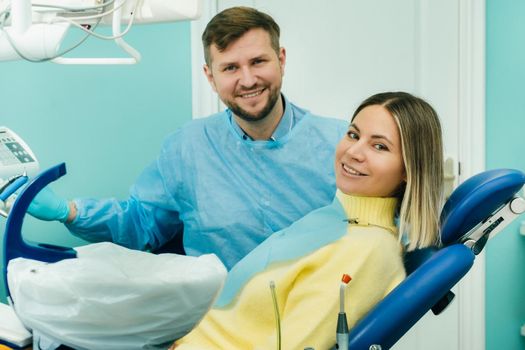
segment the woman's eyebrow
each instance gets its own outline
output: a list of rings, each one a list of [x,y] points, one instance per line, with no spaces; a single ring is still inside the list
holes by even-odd
[[[387,137],[384,135],[379,134],[375,134],[369,137],[372,139],[378,140],[376,139],[384,140],[393,147],[395,146],[393,142]],[[358,133],[361,133],[361,131],[358,126],[354,123],[353,123],[347,128],[352,128],[356,129]]]
[[[383,135],[376,134],[371,136],[372,139],[380,139],[384,140],[392,146],[394,146],[393,142],[387,137]]]
[[[371,135],[372,140],[373,139],[379,139],[384,140],[392,146],[394,146],[394,144],[389,138],[384,135],[378,134],[375,134]],[[354,123],[352,123],[349,128],[353,128],[357,130],[360,134],[361,132],[358,126]]]

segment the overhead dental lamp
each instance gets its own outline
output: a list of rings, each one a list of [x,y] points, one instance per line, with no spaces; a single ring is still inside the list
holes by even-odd
[[[133,24],[140,23],[149,23],[170,22],[196,19],[200,16],[202,7],[201,0],[33,0],[0,0],[0,61],[4,61],[24,59],[33,62],[51,61],[55,63],[66,64],[134,64],[139,62],[141,58],[140,53],[123,40],[123,36],[127,33]],[[89,35],[106,40],[112,40],[130,56],[125,58],[67,58],[62,56],[80,45]],[[71,27],[75,27],[85,32],[85,36],[77,43],[67,48],[62,47],[62,42]],[[110,36],[98,34],[94,30],[100,25],[111,25],[113,31]],[[123,31],[122,25],[126,25]]]

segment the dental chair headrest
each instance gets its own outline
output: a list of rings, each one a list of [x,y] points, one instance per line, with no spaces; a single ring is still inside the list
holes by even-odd
[[[525,184],[525,174],[519,170],[509,169],[496,169],[483,172],[468,179],[458,187],[447,201],[441,213],[441,239],[444,247],[458,241],[465,234],[513,198],[516,194]]]

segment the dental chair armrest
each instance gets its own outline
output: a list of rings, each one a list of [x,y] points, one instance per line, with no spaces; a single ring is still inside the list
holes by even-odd
[[[404,258],[404,264],[407,276],[409,275],[422,265],[428,260],[438,251],[438,247],[434,246],[431,247],[423,248],[410,251],[405,253]],[[434,315],[438,315],[444,311],[452,301],[456,295],[452,291],[448,291],[442,298],[437,301],[435,305],[433,305],[431,309]]]
[[[350,344],[349,349],[356,350],[368,350],[370,346],[374,344],[381,345],[383,350],[390,348],[431,308],[468,272],[474,262],[474,254],[464,245],[457,244],[440,250],[409,276],[389,294],[353,328],[350,334]]]
[[[432,245],[431,247],[416,249],[405,253],[403,259],[405,269],[407,276],[408,276],[427,261],[437,252],[439,248]]]

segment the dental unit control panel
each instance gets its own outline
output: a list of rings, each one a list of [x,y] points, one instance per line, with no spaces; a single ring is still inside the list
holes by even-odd
[[[0,215],[7,217],[13,198],[13,194],[27,182],[30,176],[36,175],[39,170],[39,164],[34,154],[25,142],[15,133],[6,127],[0,126]]]
[[[39,169],[39,164],[34,154],[25,142],[15,133],[6,127],[0,126],[0,179],[5,181],[14,176],[22,174],[25,172],[31,176],[35,176]]]

